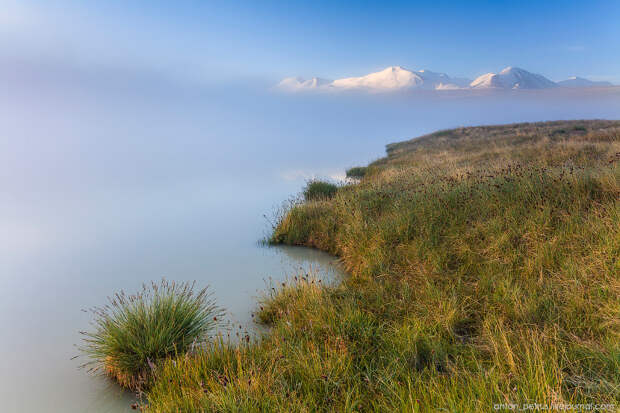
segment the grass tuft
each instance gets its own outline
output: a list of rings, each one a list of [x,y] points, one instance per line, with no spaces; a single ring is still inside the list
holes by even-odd
[[[360,179],[364,177],[366,175],[367,171],[367,167],[352,167],[346,171],[346,176],[349,178],[355,178]]]
[[[222,317],[222,310],[216,306],[206,287],[196,292],[193,283],[179,283],[164,281],[143,286],[142,292],[132,295],[127,295],[122,291],[109,298],[109,305],[92,309],[95,328],[93,332],[82,332],[84,344],[80,350],[91,359],[84,366],[95,372],[101,372],[117,381],[121,386],[134,390],[144,389],[148,387],[156,366],[162,360],[201,346]]]
[[[308,182],[307,183],[303,191],[303,195],[305,200],[307,201],[324,200],[332,198],[336,193],[338,189],[338,186],[332,183],[325,181],[315,179]]]

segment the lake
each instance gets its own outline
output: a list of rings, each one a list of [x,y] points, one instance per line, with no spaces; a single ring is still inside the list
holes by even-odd
[[[3,412],[129,412],[132,397],[102,378],[93,377],[77,367],[85,360],[72,360],[80,340],[79,331],[89,329],[90,315],[82,310],[106,303],[106,297],[119,290],[133,292],[152,280],[196,281],[199,288],[209,284],[219,304],[227,309],[228,320],[252,330],[251,314],[269,279],[281,280],[311,268],[332,279],[342,275],[334,258],[318,251],[302,248],[265,248],[257,242],[267,234],[275,211],[313,176],[342,179],[346,167],[365,164],[383,155],[385,144],[433,131],[462,125],[579,118],[620,118],[620,91],[583,94],[575,91],[535,93],[473,94],[458,93],[382,96],[281,95],[258,87],[190,85],[155,79],[114,78],[94,81],[88,77],[63,79],[34,75],[17,79],[4,77],[0,87],[0,322],[2,326],[0,388]]]

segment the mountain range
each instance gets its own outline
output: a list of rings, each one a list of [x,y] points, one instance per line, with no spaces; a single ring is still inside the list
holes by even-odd
[[[572,77],[566,80],[555,82],[541,75],[516,67],[507,67],[498,73],[487,73],[473,80],[465,78],[451,77],[446,74],[427,70],[412,71],[399,66],[391,66],[383,70],[359,77],[352,77],[333,80],[314,77],[308,80],[298,77],[291,77],[283,79],[277,86],[281,90],[292,91],[323,90],[329,91],[346,90],[391,91],[416,89],[425,90],[485,89],[546,89],[560,87],[578,88],[614,86],[608,82],[593,81],[578,77]]]

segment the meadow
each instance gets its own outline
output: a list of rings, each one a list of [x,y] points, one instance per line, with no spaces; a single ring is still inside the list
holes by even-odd
[[[256,318],[271,329],[261,338],[243,337],[235,343],[221,339],[209,341],[199,348],[158,361],[138,408],[151,412],[470,412],[491,411],[500,404],[540,403],[555,406],[589,404],[620,407],[620,121],[593,120],[533,123],[463,128],[441,131],[387,147],[387,155],[365,167],[352,168],[353,183],[335,185],[315,182],[280,215],[268,242],[318,248],[339,257],[349,276],[329,285],[310,274],[300,274],[268,290],[258,304]]]

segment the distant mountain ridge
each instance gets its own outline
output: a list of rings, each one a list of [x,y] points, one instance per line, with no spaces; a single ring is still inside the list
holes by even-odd
[[[454,78],[444,73],[422,70],[414,71],[398,66],[390,66],[383,70],[358,77],[351,77],[332,80],[314,77],[306,80],[300,77],[290,77],[284,79],[276,86],[280,89],[292,92],[314,90],[336,91],[343,90],[364,90],[378,92],[385,92],[403,90],[444,90],[467,89],[546,89],[560,87],[601,87],[614,86],[608,82],[596,82],[584,78],[574,77],[558,82],[554,82],[540,74],[533,73],[517,67],[507,67],[498,73],[488,73],[481,76],[472,81],[465,78]]]
[[[511,89],[543,89],[557,87],[558,85],[554,82],[541,75],[532,73],[520,68],[511,67],[507,67],[498,74],[492,73],[488,73],[477,78],[470,84],[470,88],[488,88]]]
[[[604,87],[613,86],[612,82],[604,81],[592,81],[588,79],[574,76],[565,80],[557,82],[557,84],[563,87]]]

